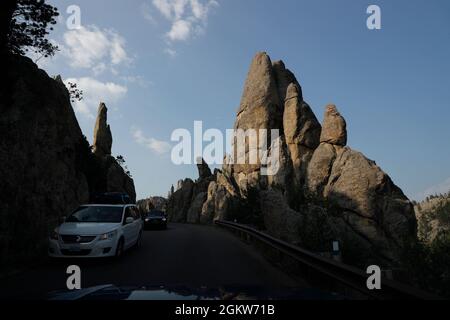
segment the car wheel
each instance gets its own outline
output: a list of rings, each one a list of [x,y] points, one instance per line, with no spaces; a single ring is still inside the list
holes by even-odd
[[[122,257],[122,256],[124,252],[124,242],[123,238],[121,238],[118,243],[116,250],[115,257],[118,258]]]

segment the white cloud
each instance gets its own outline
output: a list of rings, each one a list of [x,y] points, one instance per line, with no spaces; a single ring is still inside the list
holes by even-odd
[[[418,194],[417,196],[418,200],[422,200],[426,198],[427,196],[439,194],[445,194],[449,192],[450,192],[450,178],[449,178],[444,181],[434,186],[432,186],[428,188],[424,191]]]
[[[167,39],[172,42],[181,41],[187,41],[195,35],[203,32],[206,25],[208,16],[212,8],[217,7],[219,3],[215,0],[153,0],[153,6],[158,10],[161,15],[171,22],[171,28],[166,34]]]
[[[107,29],[102,30],[94,25],[84,27],[74,30],[70,30],[65,33],[63,37],[64,43],[59,45],[61,49],[61,53],[69,60],[69,64],[75,68],[86,68],[103,71],[107,65],[117,65],[131,61],[125,49],[125,39],[115,32]]]
[[[167,33],[167,37],[171,40],[173,41],[177,41],[181,40],[183,41],[189,39],[191,32],[192,27],[191,26],[191,22],[184,20],[178,20],[173,23],[171,30]]]
[[[127,87],[111,82],[102,82],[89,77],[84,77],[80,78],[69,78],[64,81],[67,87],[68,82],[76,83],[78,89],[83,91],[83,99],[80,101],[73,102],[74,109],[76,113],[81,114],[90,118],[94,118],[99,104],[101,102],[105,102],[107,106],[111,104],[111,105],[115,106],[119,100],[125,96],[127,92]]]
[[[134,139],[138,144],[142,145],[156,153],[160,155],[166,154],[167,153],[171,150],[171,146],[168,142],[155,139],[155,138],[150,137],[150,138],[145,136],[143,132],[143,131],[138,128],[134,127],[132,127],[131,131]]]
[[[143,3],[141,6],[141,12],[145,20],[156,26],[157,22],[152,13],[151,7],[147,3]]]
[[[163,51],[166,53],[171,57],[175,57],[177,54],[177,53],[174,49],[168,48],[167,48]]]

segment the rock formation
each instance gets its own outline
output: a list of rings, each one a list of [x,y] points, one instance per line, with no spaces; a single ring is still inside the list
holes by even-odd
[[[111,156],[112,138],[110,127],[107,123],[107,108],[104,103],[100,103],[98,110],[98,114],[94,131],[94,140],[93,151],[99,165],[100,170],[99,175],[99,179],[96,181],[95,192],[120,192],[127,193],[132,201],[136,202],[136,194],[133,180],[125,171],[115,158]]]
[[[178,184],[177,190],[174,192],[168,200],[167,206],[167,210],[169,221],[176,222],[200,223],[200,216],[203,205],[207,198],[208,186],[215,178],[210,169],[203,159],[199,159],[197,166],[199,177],[195,182],[190,179],[186,179]]]
[[[286,241],[317,251],[329,251],[332,240],[340,240],[347,262],[354,264],[376,262],[383,266],[396,264],[404,242],[416,240],[416,221],[411,203],[403,193],[377,165],[360,153],[347,147],[347,137],[346,122],[333,104],[326,107],[324,120],[322,127],[313,112],[304,100],[301,88],[293,73],[289,71],[281,61],[273,63],[266,53],[258,53],[252,61],[235,123],[235,129],[276,129],[280,131],[279,144],[270,144],[269,154],[280,154],[276,160],[280,169],[276,173],[266,176],[261,174],[263,167],[262,163],[233,163],[239,154],[235,149],[232,157],[227,157],[222,170],[215,173],[214,178],[209,184],[199,219],[201,223],[210,223],[218,219],[237,220],[243,223],[259,224],[271,234]],[[193,210],[197,211],[205,195],[197,192],[195,197],[190,193],[189,207],[194,200]],[[246,156],[252,151],[246,142]],[[183,187],[181,193],[188,194],[188,190]],[[198,221],[196,215],[192,222]],[[195,190],[195,185],[188,189]]]
[[[62,82],[51,78],[28,58],[8,55],[5,62],[7,68],[3,69],[3,84],[0,90],[0,155],[1,162],[0,171],[0,266],[15,262],[24,262],[38,255],[45,256],[48,233],[53,230],[60,217],[68,214],[80,204],[86,202],[89,198],[88,180],[83,171],[84,159],[81,150],[85,141],[70,103],[69,93]]]
[[[94,131],[93,153],[100,157],[104,156],[111,155],[112,141],[112,136],[111,132],[110,127],[107,123],[107,108],[104,103],[100,103]]]
[[[347,143],[346,120],[340,115],[335,105],[328,105],[325,112],[323,125],[320,137],[320,143],[328,143],[334,145],[341,146],[345,146]]]
[[[158,197],[154,196],[156,197],[151,197],[137,201],[137,206],[141,214],[145,214],[154,209],[159,210],[164,212],[166,211],[167,203],[167,199],[163,197]]]
[[[321,130],[321,126],[311,109],[302,99],[300,88],[297,84],[292,83],[288,86],[285,101],[283,120],[283,127],[286,141],[289,151],[295,177],[296,186],[301,187],[304,183],[304,179],[306,176],[306,169],[314,151],[318,146],[320,142]]]
[[[415,211],[418,224],[418,232],[419,238],[427,243],[432,243],[437,239],[450,235],[450,193],[444,195],[427,197],[427,199],[415,205]]]

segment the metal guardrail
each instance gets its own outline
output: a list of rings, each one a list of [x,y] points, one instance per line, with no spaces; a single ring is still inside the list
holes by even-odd
[[[366,285],[368,275],[363,271],[359,269],[318,255],[273,237],[265,233],[248,226],[226,221],[218,220],[215,224],[233,231],[237,231],[244,235],[249,236],[288,256],[304,266],[311,269],[332,281],[358,292],[369,299],[384,300],[398,299],[403,300],[438,300],[442,298],[436,296],[407,285],[388,279],[382,278],[381,285],[381,290],[369,290]]]

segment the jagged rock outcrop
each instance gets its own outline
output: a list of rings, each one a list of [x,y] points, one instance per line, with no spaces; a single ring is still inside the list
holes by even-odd
[[[360,153],[347,147],[347,123],[333,104],[326,107],[324,120],[321,126],[313,112],[304,100],[300,85],[293,74],[285,66],[283,62],[272,62],[266,53],[258,53],[253,60],[249,70],[234,129],[279,129],[279,139],[269,136],[269,157],[279,170],[267,175],[262,174],[267,167],[262,162],[252,163],[235,163],[240,153],[235,150],[233,156],[225,158],[223,167],[209,184],[199,221],[203,223],[210,223],[218,219],[235,220],[261,226],[274,236],[314,251],[329,251],[332,241],[340,239],[346,261],[353,264],[378,263],[383,266],[396,265],[403,243],[416,240],[416,223],[412,205],[405,195],[377,165]],[[205,195],[197,193],[195,204],[196,211]],[[245,153],[247,157],[251,151],[246,140]]]
[[[215,176],[211,172],[210,168],[203,159],[199,159],[197,166],[199,177],[195,182],[190,179],[186,179],[182,182],[178,182],[178,189],[171,196],[168,200],[167,210],[169,221],[176,222],[199,223],[203,205],[207,198],[208,187],[211,181],[215,180]]]
[[[137,201],[137,206],[141,214],[145,214],[154,209],[157,210],[165,212],[166,211],[167,203],[167,199],[163,197],[159,197],[155,196],[151,197]]]
[[[211,177],[212,175],[212,173],[208,165],[204,160],[203,158],[201,159],[199,159],[199,163],[197,165],[198,170],[199,174],[199,179],[201,180],[205,180]]]
[[[240,197],[238,188],[233,184],[232,179],[223,172],[216,172],[215,180],[210,183],[207,192],[207,197],[202,207],[200,219],[200,223],[206,224],[211,223],[216,220],[226,220],[235,215],[239,207]]]
[[[193,193],[194,186],[194,182],[190,179],[185,179],[182,184],[180,188],[176,191],[174,193],[168,201],[167,206],[167,212],[169,221],[179,223],[183,223],[187,222],[187,214],[191,205]]]
[[[100,103],[99,107],[95,126],[94,131],[93,153],[100,157],[111,155],[112,142],[112,136],[111,132],[110,127],[107,123],[107,108],[104,103]]]
[[[331,105],[326,108],[320,146],[316,149],[310,162],[307,173],[307,185],[309,193],[313,196],[333,204],[343,219],[354,232],[366,238],[383,258],[395,260],[395,251],[402,246],[404,242],[414,238],[416,223],[411,203],[403,193],[377,165],[362,154],[345,146],[347,139],[346,124],[344,118],[340,115],[335,106]]]
[[[132,201],[136,202],[136,193],[133,179],[129,176],[113,156],[111,156],[112,138],[110,127],[107,123],[107,108],[104,103],[100,103],[98,110],[98,114],[94,131],[94,140],[93,151],[99,165],[100,170],[99,175],[99,179],[96,181],[95,192],[120,192],[127,193]]]
[[[320,143],[328,143],[333,145],[344,146],[347,144],[347,139],[346,122],[344,118],[340,114],[337,109],[335,105],[328,105],[326,108],[323,125],[320,138]]]
[[[3,84],[0,89],[0,157],[1,161],[0,172],[0,267],[15,262],[24,262],[38,256],[45,256],[48,233],[56,226],[60,217],[67,215],[81,203],[88,201],[89,197],[88,180],[83,171],[84,159],[82,149],[85,141],[70,103],[69,93],[62,82],[51,78],[28,58],[12,55],[2,56],[6,67],[2,71]]]
[[[283,118],[283,126],[286,143],[288,147],[295,177],[295,182],[298,187],[303,186],[306,173],[307,167],[314,151],[318,146],[320,142],[321,130],[321,126],[319,122],[309,106],[303,100],[299,86],[295,83],[290,83],[286,90],[286,94]]]
[[[415,205],[415,212],[418,223],[418,235],[420,239],[428,243],[431,243],[437,239],[450,235],[450,193],[444,195],[428,197],[427,199]]]

